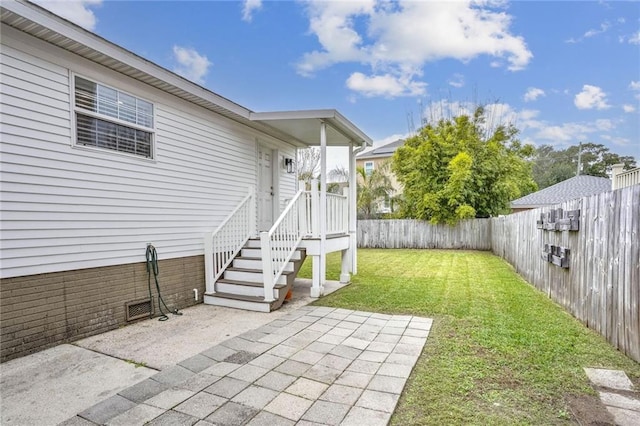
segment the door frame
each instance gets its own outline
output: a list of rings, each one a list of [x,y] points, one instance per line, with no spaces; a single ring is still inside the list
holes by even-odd
[[[271,153],[271,168],[273,193],[271,205],[272,213],[272,222],[275,222],[279,216],[280,212],[279,206],[280,200],[280,170],[279,166],[280,162],[280,155],[279,150],[274,148],[269,144],[262,140],[256,139],[256,193],[260,187],[259,179],[260,175],[259,164],[259,153],[261,149],[264,151]],[[256,203],[257,208],[256,211],[256,224],[260,222],[260,203]],[[258,230],[259,233],[262,230]]]

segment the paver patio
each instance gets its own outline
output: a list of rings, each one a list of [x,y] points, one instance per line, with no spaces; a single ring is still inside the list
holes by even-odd
[[[429,318],[374,313],[324,307],[305,306],[262,327],[227,340],[173,366],[68,419],[63,425],[103,424],[112,425],[245,425],[333,425],[366,424],[370,426],[387,425],[408,378],[427,340],[432,322]]]

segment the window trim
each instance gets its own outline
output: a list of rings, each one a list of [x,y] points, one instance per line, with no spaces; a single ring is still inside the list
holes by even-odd
[[[373,171],[375,169],[375,165],[374,161],[365,161],[364,164],[364,170],[366,175],[370,175]],[[367,171],[367,165],[371,164],[371,170],[369,171]]]
[[[156,103],[150,100],[135,94],[129,91],[120,89],[111,85],[103,83],[96,79],[74,72],[70,72],[70,82],[71,124],[71,140],[72,148],[96,152],[108,153],[114,155],[118,155],[149,162],[157,162],[156,136],[157,132],[156,125]],[[76,105],[76,77],[78,77],[99,85],[112,89],[140,100],[150,103],[153,109],[151,116],[154,127],[147,127],[85,109]],[[78,114],[98,119],[118,125],[149,133],[151,138],[150,157],[146,157],[132,153],[97,146],[78,144],[78,127],[77,118]]]

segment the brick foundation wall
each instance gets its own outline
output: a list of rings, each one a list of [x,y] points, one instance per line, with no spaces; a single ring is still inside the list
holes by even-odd
[[[127,324],[125,306],[127,302],[149,298],[147,279],[146,263],[131,264],[0,279],[0,363],[54,346],[111,330]],[[163,299],[171,309],[181,309],[201,302],[194,300],[193,288],[197,288],[200,301],[204,292],[204,256],[159,260],[159,283]],[[152,292],[156,317],[158,313],[157,294],[152,276]]]

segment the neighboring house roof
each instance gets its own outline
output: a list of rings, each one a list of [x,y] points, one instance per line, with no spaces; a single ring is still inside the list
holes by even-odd
[[[574,199],[592,195],[611,190],[611,180],[607,178],[597,177],[585,175],[579,175],[556,184],[536,192],[512,201],[511,208],[533,208],[548,205],[556,204]]]
[[[405,143],[405,139],[399,139],[395,141],[373,149],[369,150],[357,155],[356,159],[367,159],[382,158],[391,157],[396,150]]]
[[[300,111],[254,112],[174,73],[59,16],[35,4],[22,0],[0,2],[0,14],[2,23],[96,63],[224,116],[245,125],[298,146],[309,146],[320,145],[318,136],[321,123],[326,123],[326,145],[340,146],[361,145],[372,146],[372,141],[365,133],[334,109]]]

